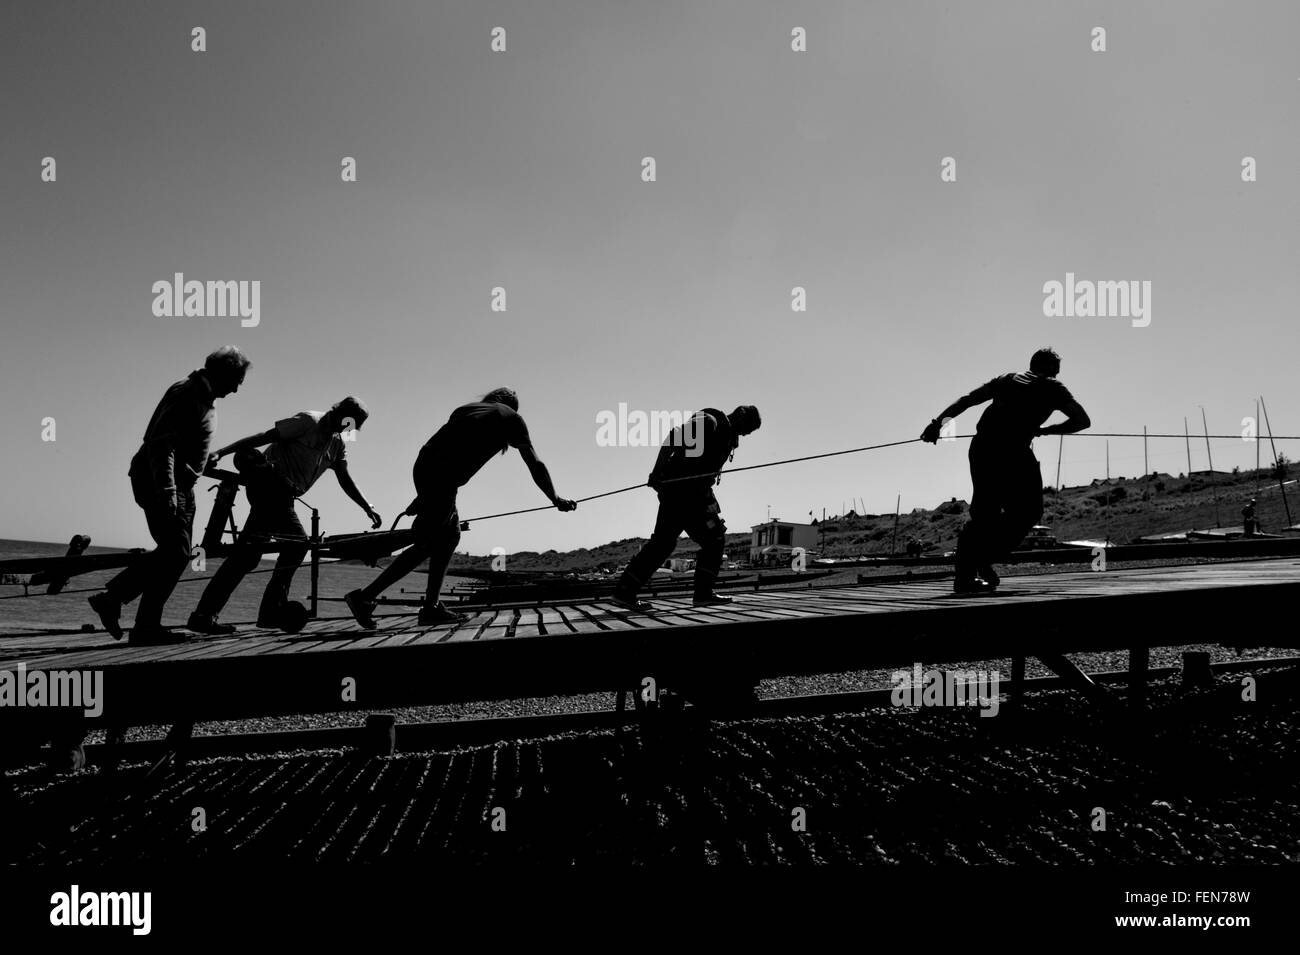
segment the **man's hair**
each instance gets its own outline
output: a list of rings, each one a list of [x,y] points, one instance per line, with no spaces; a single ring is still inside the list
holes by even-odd
[[[1030,365],[1030,371],[1039,374],[1053,376],[1059,373],[1061,361],[1059,356],[1051,347],[1044,347],[1035,352],[1031,358]]]
[[[751,430],[757,430],[761,425],[761,418],[758,410],[756,406],[748,405],[742,405],[735,408],[729,417],[731,419],[743,418],[748,420],[752,425]]]
[[[226,345],[218,348],[209,354],[205,360],[204,371],[233,380],[241,379],[251,363],[247,356],[235,345]]]
[[[355,396],[347,396],[329,410],[341,427],[350,418],[354,428],[359,429],[369,416],[368,408]]]
[[[518,396],[512,389],[505,387],[500,387],[489,392],[483,397],[482,401],[484,402],[505,404],[513,410],[518,411],[519,405]]]

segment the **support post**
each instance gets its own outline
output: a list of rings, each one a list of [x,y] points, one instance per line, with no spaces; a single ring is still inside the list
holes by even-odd
[[[1211,482],[1214,487],[1214,496],[1216,511],[1216,527],[1222,527],[1219,506],[1219,498],[1217,484],[1215,481],[1210,442],[1208,431],[1208,425],[1205,414],[1204,408],[1202,406],[1203,424],[1207,449],[1207,457],[1210,471],[1209,472]]]
[[[316,508],[311,508],[311,528],[310,607],[310,617],[315,620],[318,615],[318,586],[320,561],[319,560],[319,550],[321,542],[319,512]]]
[[[1288,528],[1293,523],[1285,488],[1284,478],[1277,453],[1266,405],[1261,396],[1260,400],[1269,434],[1271,447],[1275,456],[1275,464],[1279,487],[1286,514]]]

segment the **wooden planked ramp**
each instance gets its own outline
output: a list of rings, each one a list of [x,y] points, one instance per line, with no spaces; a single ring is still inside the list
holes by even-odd
[[[1300,605],[1300,558],[1005,578],[996,596],[954,598],[948,580],[735,593],[734,604],[696,609],[687,596],[654,597],[655,614],[638,615],[600,598],[537,606],[496,606],[475,612],[462,624],[423,628],[411,611],[380,616],[375,631],[363,631],[349,618],[316,619],[294,636],[249,626],[236,636],[201,638],[181,646],[132,647],[100,633],[0,635],[0,670],[98,670],[104,673],[104,723],[131,725],[560,695],[631,688],[649,674],[662,685],[737,684],[773,677],[912,665],[914,661],[979,660],[1106,650],[1138,650],[1191,643],[1296,646],[1291,617]],[[0,721],[58,719],[53,710],[0,708]],[[356,702],[344,699],[345,680],[356,683]]]

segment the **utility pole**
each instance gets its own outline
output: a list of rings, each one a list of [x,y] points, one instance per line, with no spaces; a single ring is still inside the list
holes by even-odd
[[[1106,442],[1106,478],[1108,485],[1110,481],[1109,452],[1109,439]]]
[[[896,507],[894,529],[891,544],[891,556],[896,555],[896,542],[898,529],[901,498],[901,492],[899,492],[896,501]]]
[[[1061,465],[1063,449],[1063,441],[1064,433],[1059,437],[1058,450],[1058,462],[1056,478],[1056,488],[1058,499],[1061,491]]]
[[[1210,480],[1214,489],[1214,495],[1216,511],[1216,527],[1222,528],[1219,506],[1219,498],[1217,484],[1214,477],[1214,472],[1208,432],[1208,426],[1204,409],[1201,405],[1203,420],[1203,426],[1207,449],[1207,457],[1209,462],[1210,476]]]
[[[1258,432],[1258,423],[1260,419],[1260,402],[1257,398],[1256,407],[1256,414],[1255,418],[1256,434],[1255,438],[1256,450],[1255,487],[1255,497],[1258,498],[1260,487],[1259,479],[1260,459],[1260,442]]]
[[[1187,477],[1190,483],[1192,472],[1190,453],[1190,442],[1187,419],[1185,415],[1184,419],[1185,429],[1185,439],[1187,455],[1187,461],[1188,465],[1187,472]]]
[[[1292,525],[1292,519],[1285,491],[1284,476],[1280,466],[1280,461],[1277,457],[1277,453],[1272,430],[1268,420],[1266,404],[1260,395],[1259,401],[1263,408],[1263,412],[1270,439],[1270,443],[1275,457],[1275,465],[1277,466],[1279,487],[1284,505],[1288,527]]]
[[[1149,480],[1151,474],[1149,465],[1148,450],[1147,427],[1145,424],[1143,436],[1144,440],[1144,473]]]

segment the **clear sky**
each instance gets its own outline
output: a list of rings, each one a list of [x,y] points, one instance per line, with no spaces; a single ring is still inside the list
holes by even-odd
[[[219,404],[218,445],[355,392],[374,414],[350,450],[353,476],[387,521],[410,500],[413,457],[455,406],[503,383],[516,388],[537,447],[563,496],[578,497],[645,480],[655,449],[597,446],[598,412],[759,405],[765,424],[736,454],[738,465],[912,437],[951,400],[995,374],[1024,368],[1035,346],[1053,344],[1064,357],[1062,376],[1102,431],[1199,431],[1202,404],[1213,432],[1236,433],[1263,393],[1277,433],[1300,433],[1300,384],[1296,372],[1300,141],[1300,5],[1290,2],[593,2],[7,2],[0,6],[0,359],[6,487],[0,502],[0,537],[61,540],[82,531],[103,545],[140,546],[150,541],[125,473],[159,395],[220,343],[238,343],[254,361],[244,388]],[[859,496],[873,513],[969,495],[963,443],[906,447],[727,477],[717,491],[732,530],[773,515],[796,520]],[[567,549],[650,532],[656,501],[643,491],[556,512],[484,522],[462,538],[469,551]],[[236,317],[155,318],[151,286],[177,272],[191,279],[261,281],[261,324],[243,329]],[[1151,281],[1151,320],[1044,317],[1043,285],[1070,272],[1082,279]],[[546,503],[515,454],[494,459],[460,495],[462,517]],[[363,517],[327,475],[311,493],[328,533],[362,529]],[[1104,473],[1104,440],[1074,437],[1065,443],[1064,484]],[[1110,441],[1113,474],[1141,472],[1142,441]],[[1152,468],[1186,470],[1182,440],[1152,443]],[[1254,464],[1253,444],[1216,442],[1215,467]],[[1036,442],[1049,484],[1055,475],[1056,439]],[[191,52],[191,27],[207,28],[207,53]],[[957,182],[940,182],[942,157],[957,159]],[[356,157],[358,182],[341,181],[342,157]],[[807,312],[791,312],[792,287],[807,289]],[[490,311],[493,287],[507,289],[507,312]],[[791,51],[792,28],[807,29],[807,53]],[[1092,52],[1092,27],[1106,27],[1107,52]],[[43,157],[56,158],[57,182],[40,181]],[[641,181],[643,156],[656,158],[657,182]],[[1258,182],[1241,181],[1244,156],[1256,158]],[[491,51],[492,28],[506,29],[507,52]],[[43,418],[56,419],[56,441],[42,441]],[[1206,467],[1204,441],[1192,446],[1194,468]],[[200,493],[199,527],[212,498]]]

